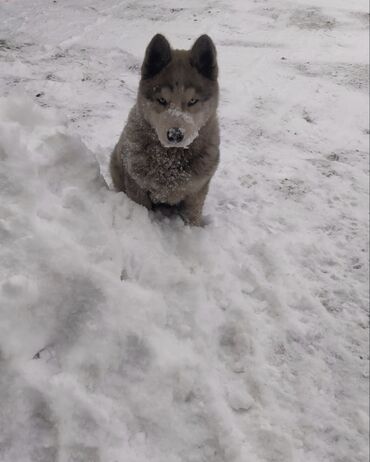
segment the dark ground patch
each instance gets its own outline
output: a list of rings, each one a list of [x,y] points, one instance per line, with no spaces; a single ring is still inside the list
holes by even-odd
[[[281,44],[277,44],[265,42],[243,41],[245,40],[234,40],[226,39],[228,40],[223,40],[217,43],[221,46],[243,47],[250,48],[281,48],[284,46]]]
[[[301,74],[311,77],[324,77],[332,80],[337,84],[368,92],[369,86],[369,64],[335,63],[306,63],[304,64],[296,64],[295,67]]]
[[[289,19],[289,25],[298,27],[302,29],[313,30],[332,30],[336,26],[336,22],[335,18],[323,14],[319,8],[309,8],[305,9],[298,9],[293,12]]]

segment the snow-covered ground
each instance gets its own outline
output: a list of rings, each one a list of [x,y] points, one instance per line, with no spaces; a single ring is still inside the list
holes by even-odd
[[[0,231],[0,462],[364,462],[368,460],[368,110],[368,2],[340,0],[127,1],[111,0],[1,0],[0,9]],[[161,220],[120,194],[108,190],[98,168],[106,176],[108,159],[134,100],[145,46],[155,32],[163,32],[175,47],[188,47],[198,35],[209,32],[218,47],[221,90],[222,159],[206,203],[207,226],[201,229],[185,227],[179,220]]]

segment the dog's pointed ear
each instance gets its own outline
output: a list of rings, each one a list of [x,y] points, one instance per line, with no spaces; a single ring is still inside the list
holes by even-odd
[[[141,74],[143,79],[147,79],[152,77],[159,73],[171,60],[171,48],[169,43],[165,37],[160,34],[156,34],[152,39],[149,44],[146,50],[145,57],[142,66],[141,70]]]
[[[216,80],[218,76],[217,55],[215,46],[211,38],[207,35],[201,35],[195,42],[190,52],[190,59],[191,63],[198,71],[201,74],[205,77],[212,80]]]

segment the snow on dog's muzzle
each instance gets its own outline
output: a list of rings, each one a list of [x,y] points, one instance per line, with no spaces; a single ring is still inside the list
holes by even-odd
[[[192,116],[188,114],[178,110],[170,108],[162,113],[154,121],[153,125],[157,133],[159,140],[163,146],[168,148],[177,147],[187,148],[194,140],[198,134],[198,130]]]

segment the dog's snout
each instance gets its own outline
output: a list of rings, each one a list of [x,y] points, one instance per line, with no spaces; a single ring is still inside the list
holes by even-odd
[[[184,136],[183,130],[179,128],[170,128],[167,132],[167,136],[168,140],[172,143],[179,143],[183,140]]]

